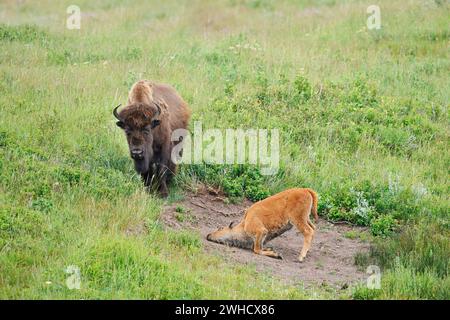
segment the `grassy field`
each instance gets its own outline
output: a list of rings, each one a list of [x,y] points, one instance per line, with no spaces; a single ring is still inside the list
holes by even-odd
[[[224,298],[275,299],[353,298],[358,299],[450,299],[449,151],[449,5],[444,1],[376,1],[381,9],[381,30],[366,30],[367,8],[373,2],[321,0],[132,1],[128,0],[75,1],[82,11],[81,30],[66,30],[67,8],[74,1],[5,1],[0,6],[0,298],[107,298],[190,299]],[[158,219],[164,201],[145,193],[128,156],[126,142],[111,113],[113,107],[125,101],[131,83],[142,78],[173,84],[193,109],[192,121],[202,121],[204,128],[279,128],[281,137],[281,167],[277,176],[261,176],[257,168],[204,165],[182,166],[170,199],[181,197],[182,191],[200,180],[222,187],[233,200],[245,196],[256,200],[291,186],[311,187],[319,191],[321,216],[367,226],[373,236],[371,253],[356,258],[360,265],[377,264],[382,268],[382,288],[374,291],[361,286],[338,291],[321,288],[304,289],[301,284],[288,286],[252,268],[234,265],[203,252],[198,233],[165,231]],[[66,267],[79,266],[82,281],[80,290],[68,290]]]

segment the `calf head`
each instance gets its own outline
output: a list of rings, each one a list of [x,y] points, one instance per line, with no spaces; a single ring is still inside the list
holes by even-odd
[[[244,248],[250,248],[253,242],[251,237],[248,236],[244,230],[242,223],[231,222],[228,227],[219,228],[218,230],[211,233],[207,235],[207,240],[210,241],[231,246],[239,247]]]
[[[134,162],[135,168],[138,173],[143,174],[148,173],[153,153],[154,129],[160,125],[160,121],[158,118],[161,114],[161,107],[156,103],[147,104],[139,103],[129,105],[119,112],[116,112],[120,105],[113,110],[113,115],[119,120],[115,123],[125,132],[129,148],[130,155]]]

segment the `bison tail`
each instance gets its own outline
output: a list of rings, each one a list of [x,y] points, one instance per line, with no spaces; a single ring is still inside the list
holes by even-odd
[[[318,196],[316,192],[314,190],[310,189],[306,189],[310,194],[312,196],[313,204],[311,210],[311,212],[314,216],[316,222],[317,222],[319,218],[318,213]]]

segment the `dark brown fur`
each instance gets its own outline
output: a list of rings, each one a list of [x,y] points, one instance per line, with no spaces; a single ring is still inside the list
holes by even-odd
[[[130,90],[127,105],[119,112],[117,125],[126,132],[130,153],[135,163],[135,169],[142,177],[146,186],[157,185],[162,196],[168,196],[167,181],[176,171],[176,164],[171,161],[172,148],[177,143],[171,141],[172,132],[177,129],[187,129],[190,113],[188,106],[171,86],[164,84],[157,84],[144,79],[135,83]]]

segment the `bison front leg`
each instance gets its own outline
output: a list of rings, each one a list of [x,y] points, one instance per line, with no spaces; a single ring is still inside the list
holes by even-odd
[[[167,184],[168,178],[171,173],[170,158],[170,149],[168,148],[163,148],[161,155],[160,161],[158,165],[159,190],[159,192],[163,198],[168,196],[168,189]]]
[[[167,166],[163,165],[164,164],[159,164],[158,166],[159,186],[158,190],[161,196],[165,198],[168,196],[167,177]]]
[[[150,164],[148,172],[144,174],[141,174],[141,177],[143,181],[145,186],[147,189],[151,189],[152,184],[153,185],[155,178],[154,173],[153,164]]]

